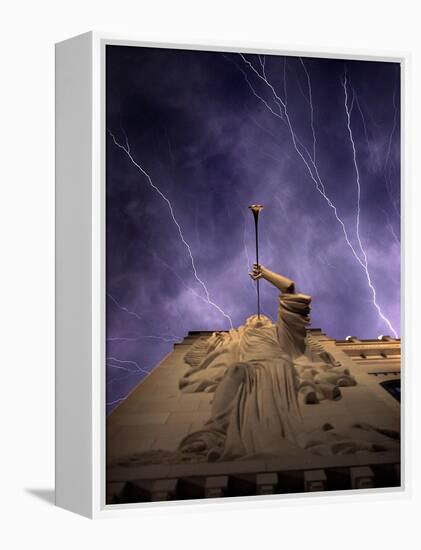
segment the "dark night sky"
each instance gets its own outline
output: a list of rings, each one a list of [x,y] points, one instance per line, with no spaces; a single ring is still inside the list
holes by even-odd
[[[207,300],[203,286],[196,280],[187,246],[182,241],[166,201],[107,133],[107,399],[109,411],[172,349],[174,338],[183,338],[189,330],[229,329],[229,321],[219,308],[238,325],[257,310],[255,288],[247,273],[254,258],[254,225],[248,205],[258,201],[265,205],[259,224],[261,263],[296,280],[298,290],[313,296],[312,327],[320,327],[330,336],[341,339],[351,334],[365,339],[394,333],[377,312],[365,270],[356,259],[328,202],[317,189],[303,160],[295,150],[284,107],[274,97],[271,89],[238,54],[113,46],[107,46],[106,125],[118,143],[126,147],[126,135],[132,157],[171,204],[173,212],[192,254],[197,274],[207,288],[212,305]],[[270,83],[285,106],[297,145],[314,174],[316,165],[325,192],[346,227],[349,240],[362,264],[365,260],[357,239],[358,187],[345,106],[344,75],[347,79],[348,104],[361,189],[359,234],[380,310],[400,335],[400,66],[391,63],[303,58],[292,57],[248,55],[244,58]],[[261,285],[262,311],[275,319],[277,292],[263,281]],[[314,165],[311,107],[316,141]]]

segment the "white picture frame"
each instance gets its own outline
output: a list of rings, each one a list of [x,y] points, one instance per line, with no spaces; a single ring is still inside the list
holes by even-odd
[[[379,494],[386,498],[407,496],[410,490],[409,438],[405,437],[409,423],[411,363],[407,352],[405,339],[410,321],[409,312],[404,310],[405,290],[408,286],[410,274],[406,270],[405,246],[407,242],[409,222],[406,205],[410,203],[407,127],[410,118],[408,92],[410,57],[407,53],[389,54],[379,52],[303,49],[278,45],[211,42],[196,44],[150,42],[108,34],[90,32],[56,44],[56,379],[56,505],[91,518],[108,517],[125,513],[142,513],[166,506],[184,507],[194,505],[204,507],[253,504],[267,506],[306,498],[318,503],[322,501],[378,498]],[[401,487],[394,489],[373,489],[310,495],[276,495],[238,499],[225,498],[209,501],[148,503],[105,505],[105,203],[105,45],[122,45],[200,50],[307,56],[396,62],[401,64],[402,192],[402,242],[402,354],[404,362],[403,374],[402,429],[403,434]]]

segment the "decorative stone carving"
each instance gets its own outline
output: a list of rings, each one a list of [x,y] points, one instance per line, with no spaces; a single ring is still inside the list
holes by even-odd
[[[350,469],[351,484],[351,488],[355,489],[359,489],[374,488],[374,475],[373,471],[370,467],[366,466],[360,467],[354,467]]]
[[[276,489],[278,484],[278,473],[262,473],[256,475],[256,494],[260,495],[271,494],[276,493]]]
[[[304,472],[304,490],[307,492],[312,492],[325,491],[327,484],[327,479],[326,474],[324,470],[320,469],[321,470],[312,470]]]
[[[170,500],[174,498],[176,493],[178,479],[164,479],[162,480],[156,480],[153,485],[151,491],[151,501],[161,501]]]
[[[228,483],[228,476],[210,476],[205,478],[204,486],[205,494],[205,498],[218,498],[223,497],[226,491]]]

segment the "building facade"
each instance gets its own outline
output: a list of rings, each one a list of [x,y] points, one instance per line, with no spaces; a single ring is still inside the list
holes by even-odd
[[[293,460],[279,457],[221,462],[176,463],[168,458],[185,436],[201,428],[210,416],[212,393],[185,394],[179,390],[179,380],[189,367],[184,361],[185,354],[196,341],[210,333],[191,332],[132,392],[107,418],[107,504],[237,496],[388,487],[400,487],[400,452],[395,450],[374,453],[362,452],[329,456],[312,456]],[[315,352],[327,351],[354,376],[357,382],[356,386],[341,388],[342,397],[335,401],[323,401],[316,406],[302,406],[303,421],[308,430],[328,423],[339,429],[350,422],[365,423],[396,435],[400,433],[400,341],[384,335],[376,340],[361,340],[352,336],[342,341],[333,339],[318,329],[309,329],[308,344]]]

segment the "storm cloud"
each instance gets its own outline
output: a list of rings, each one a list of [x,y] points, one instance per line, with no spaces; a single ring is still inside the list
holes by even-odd
[[[312,324],[338,340],[350,334],[369,339],[392,332],[375,307],[357,235],[358,186],[345,106],[344,77],[361,190],[360,207],[360,239],[367,258],[368,271],[380,310],[400,335],[400,66],[394,63],[272,56],[241,55],[230,53],[110,46],[106,49],[106,125],[118,143],[129,148],[132,157],[169,202],[186,243],[182,241],[167,202],[107,132],[106,173],[107,221],[107,399],[110,411],[172,348],[173,342],[184,337],[190,330],[228,330],[230,317],[235,327],[256,311],[256,290],[247,273],[254,260],[254,225],[248,206],[256,201],[265,205],[259,221],[261,263],[296,280],[298,290],[313,296]],[[261,75],[262,68],[287,110],[294,137],[314,156],[325,194],[336,208],[359,259],[355,257],[334,212],[310,176],[305,163],[296,150],[290,128],[270,89],[244,61],[249,61]],[[261,285],[262,312],[276,318],[277,292],[263,281]]]

